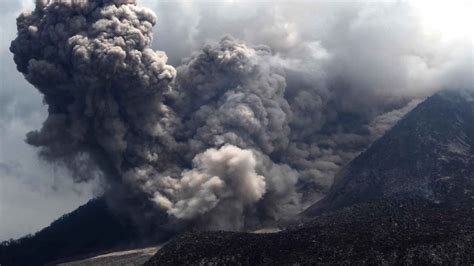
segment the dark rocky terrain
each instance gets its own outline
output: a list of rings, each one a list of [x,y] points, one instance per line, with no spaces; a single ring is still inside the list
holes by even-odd
[[[139,232],[130,220],[124,217],[119,216],[112,212],[107,205],[105,198],[100,198],[92,200],[70,213],[65,215],[52,223],[52,224],[33,235],[26,236],[17,240],[5,241],[0,244],[0,265],[4,266],[9,265],[43,265],[50,262],[74,256],[88,254],[95,254],[99,252],[114,249],[134,246],[140,238]]]
[[[157,252],[147,265],[204,264],[307,264],[324,263],[413,264],[417,265],[432,264],[470,264],[474,262],[474,109],[473,93],[469,92],[462,93],[444,92],[429,98],[413,110],[383,137],[341,171],[327,197],[309,208],[300,216],[301,222],[280,233],[266,234],[256,234],[229,232],[188,232],[175,239]]]
[[[197,232],[184,234],[161,249],[146,265],[206,265],[211,262],[219,265],[234,264],[253,265],[260,264],[264,265],[332,263],[371,264],[412,264],[416,265],[435,264],[461,264],[474,261],[474,218],[472,208],[448,208],[444,206],[434,205],[421,199],[391,200],[362,204],[340,210],[330,214],[324,214],[312,221],[280,233],[266,234],[258,234],[227,232]]]
[[[312,216],[322,212],[332,210],[362,202],[367,202],[402,194],[418,195],[433,202],[455,202],[474,198],[474,106],[473,93],[464,93],[444,92],[431,97],[418,106],[393,128],[367,150],[355,159],[339,173],[328,196],[305,211],[305,215]]]

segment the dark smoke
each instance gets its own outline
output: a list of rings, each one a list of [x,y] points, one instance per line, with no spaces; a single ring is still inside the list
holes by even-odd
[[[158,213],[164,211],[173,219],[199,222],[212,229],[247,229],[294,215],[323,195],[331,184],[336,172],[380,136],[416,104],[418,99],[429,92],[396,94],[378,91],[385,81],[370,77],[355,66],[341,43],[355,41],[351,34],[344,40],[332,40],[333,51],[329,54],[319,42],[299,42],[300,35],[288,37],[288,27],[263,30],[263,43],[279,35],[283,38],[279,46],[251,45],[228,36],[217,42],[210,42],[199,51],[193,53],[176,69],[168,65],[165,53],[151,49],[152,29],[157,19],[151,10],[137,6],[134,0],[44,1],[37,1],[35,10],[18,17],[18,37],[12,42],[11,49],[19,71],[42,93],[50,113],[41,130],[27,134],[27,142],[40,148],[40,154],[50,161],[63,164],[70,169],[77,182],[101,177],[109,186],[109,190],[119,202],[121,198],[144,199]],[[366,49],[358,60],[369,60],[363,57],[380,56],[384,52],[378,51],[373,55]],[[391,89],[406,85],[402,82],[386,85]],[[388,66],[374,61],[374,69]],[[251,38],[259,39],[256,33],[250,31]]]
[[[64,164],[71,169],[76,180],[81,181],[104,175],[109,184],[125,184],[135,191],[139,188],[124,178],[126,171],[144,164],[155,164],[157,153],[168,153],[164,144],[149,145],[156,142],[159,135],[162,140],[170,137],[165,135],[173,131],[173,113],[163,102],[163,95],[170,90],[169,84],[175,76],[175,69],[166,64],[166,54],[149,49],[152,38],[152,28],[156,20],[155,15],[150,10],[136,6],[132,1],[37,1],[36,8],[33,12],[20,15],[17,21],[18,29],[18,38],[12,42],[11,49],[19,71],[23,72],[27,80],[35,86],[44,96],[44,100],[48,107],[49,115],[41,130],[27,134],[27,142],[41,148],[41,155],[46,159]]]

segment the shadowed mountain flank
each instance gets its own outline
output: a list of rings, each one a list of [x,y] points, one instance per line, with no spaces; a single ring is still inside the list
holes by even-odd
[[[361,202],[365,202],[397,195],[410,194],[416,194],[435,203],[445,202],[455,204],[459,201],[472,200],[474,193],[474,107],[473,93],[467,91],[463,93],[445,92],[434,95],[418,106],[384,136],[373,144],[370,148],[355,159],[339,173],[328,196],[305,211],[305,215],[312,216],[321,212],[331,210]]]
[[[94,254],[105,251],[150,245],[155,243],[146,242],[150,239],[145,235],[151,232],[143,232],[145,228],[138,228],[131,218],[112,210],[108,205],[105,197],[101,197],[90,201],[72,212],[63,216],[55,221],[49,226],[34,234],[15,240],[5,241],[0,244],[0,265],[41,265],[66,258],[80,257],[77,255]],[[166,234],[162,230],[160,236],[166,237]]]

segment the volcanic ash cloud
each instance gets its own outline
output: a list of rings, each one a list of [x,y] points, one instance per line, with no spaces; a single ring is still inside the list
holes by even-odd
[[[416,102],[387,99],[364,109],[353,103],[351,96],[360,94],[342,81],[325,80],[324,64],[339,65],[339,60],[318,43],[311,49],[299,49],[294,58],[267,46],[247,44],[228,36],[208,44],[188,57],[177,68],[167,65],[167,55],[151,48],[155,15],[151,10],[138,6],[131,0],[37,1],[35,10],[21,15],[17,20],[18,36],[10,45],[18,70],[42,93],[49,112],[41,130],[28,133],[27,143],[39,147],[42,158],[67,167],[78,182],[100,177],[108,186],[108,193],[120,207],[142,215],[145,211],[137,206],[146,206],[148,212],[168,215],[170,222],[190,221],[210,229],[247,229],[294,215],[327,191],[337,171],[360,152],[414,106]],[[308,66],[302,63],[314,49],[328,55],[311,59]],[[120,206],[128,202],[136,202],[130,206]],[[319,71],[309,69],[314,63]]]
[[[297,179],[295,171],[283,164],[274,163],[269,157],[271,153],[284,150],[288,144],[290,109],[284,97],[285,80],[281,72],[265,62],[270,53],[267,47],[249,47],[229,37],[216,44],[208,46],[178,69],[181,77],[175,80],[177,70],[168,64],[166,54],[151,49],[152,28],[156,21],[155,15],[148,9],[136,6],[133,0],[96,1],[38,1],[34,12],[21,14],[18,20],[18,36],[10,46],[18,69],[42,94],[50,112],[41,130],[28,133],[27,142],[40,148],[40,154],[50,161],[60,163],[71,169],[76,181],[84,181],[97,176],[98,171],[111,186],[126,187],[130,194],[144,194],[161,209],[176,218],[191,219],[202,215],[221,225],[226,218],[236,220],[235,227],[243,227],[246,214],[257,208],[263,209],[266,216],[274,218],[299,209],[299,197],[294,189]]]

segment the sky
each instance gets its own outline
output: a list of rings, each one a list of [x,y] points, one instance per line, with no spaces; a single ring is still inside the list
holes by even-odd
[[[144,0],[138,2],[149,7],[157,13],[158,21],[154,29],[154,48],[166,51],[171,65],[179,65],[184,57],[189,56],[209,40],[215,40],[228,33],[249,42],[267,44],[283,56],[301,59],[298,49],[309,49],[311,57],[323,61],[331,54],[350,60],[343,61],[347,68],[342,69],[337,65],[322,66],[335,72],[341,71],[358,82],[355,86],[374,87],[375,94],[401,94],[405,97],[428,96],[441,82],[454,83],[465,78],[465,71],[472,74],[472,18],[473,4],[469,1],[444,1],[383,2],[379,1],[357,2],[336,2],[330,5],[324,2],[306,1],[285,2],[277,0],[275,5],[268,1],[254,3],[250,1],[164,1]],[[33,0],[3,0],[0,14],[0,137],[0,240],[19,237],[39,230],[61,215],[74,209],[100,193],[100,186],[96,183],[74,183],[67,172],[58,166],[43,161],[38,158],[36,149],[25,143],[25,134],[32,130],[39,129],[47,114],[47,109],[42,100],[42,96],[17,71],[8,48],[16,33],[15,19],[21,11],[33,8]],[[385,60],[375,60],[369,55],[380,53],[371,46],[361,47],[364,43],[361,39],[370,40],[384,50],[380,54]],[[350,29],[358,34],[352,35],[337,24],[346,16],[350,18],[355,17]],[[416,55],[425,54],[432,59],[428,62],[414,56],[405,56],[406,51],[413,49]],[[406,21],[411,22],[413,15],[420,24],[416,31]],[[378,71],[393,67],[391,75]],[[464,61],[458,59],[467,55],[471,50],[471,56]],[[308,45],[303,48],[299,46],[300,41]],[[387,29],[378,25],[390,25]],[[397,68],[408,64],[409,68]],[[431,68],[429,64],[441,66]]]
[[[24,142],[26,132],[39,128],[46,117],[46,106],[43,105],[41,96],[23,77],[16,69],[12,56],[8,49],[11,41],[16,35],[15,19],[21,10],[33,7],[32,1],[2,0],[2,7],[0,11],[0,19],[2,26],[0,30],[0,167],[0,241],[19,237],[29,233],[33,233],[49,224],[55,219],[88,201],[94,194],[93,186],[81,184],[75,184],[59,169],[38,159],[35,149]]]

